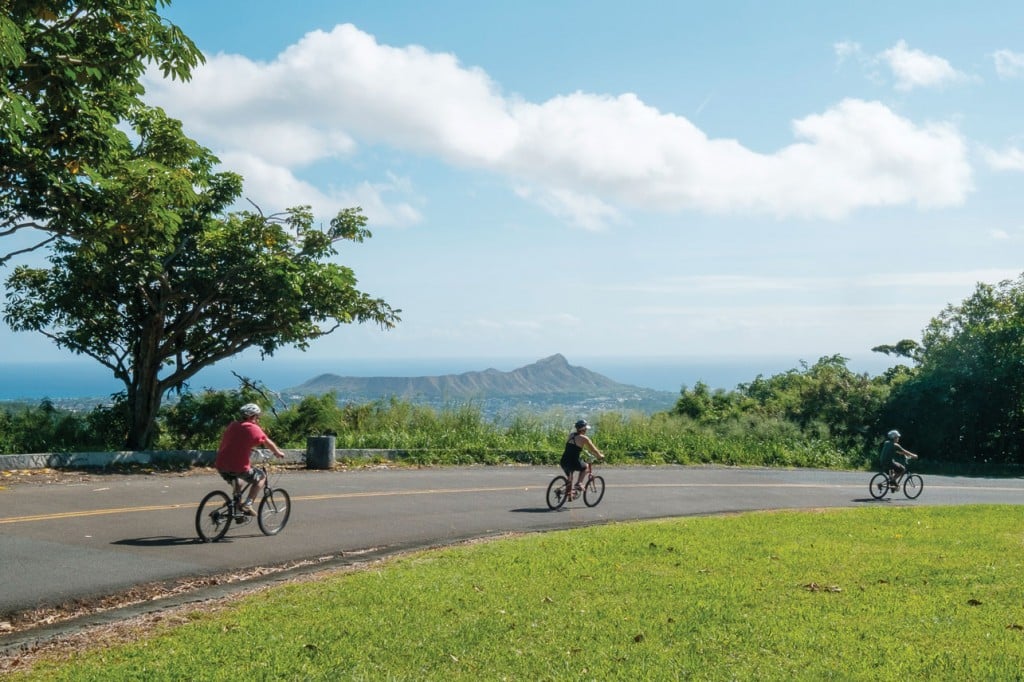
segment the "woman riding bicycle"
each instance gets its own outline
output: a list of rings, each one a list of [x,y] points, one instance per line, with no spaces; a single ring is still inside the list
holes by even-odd
[[[276,457],[282,458],[286,455],[267,435],[257,423],[261,414],[261,408],[252,402],[240,407],[241,420],[231,422],[226,428],[221,439],[214,465],[224,480],[232,484],[236,495],[242,487],[241,481],[252,483],[248,499],[242,501],[241,511],[248,516],[256,516],[252,506],[253,501],[259,497],[265,484],[260,474],[251,468],[250,458],[253,448],[263,445],[270,449]]]
[[[590,426],[585,420],[581,419],[574,424],[575,431],[571,432],[565,445],[565,449],[561,458],[560,465],[567,477],[569,499],[573,499],[577,493],[582,491],[587,477],[591,472],[591,464],[581,456],[584,448],[603,461],[604,456],[585,433]],[[574,472],[578,472],[578,480],[574,489],[572,482]]]

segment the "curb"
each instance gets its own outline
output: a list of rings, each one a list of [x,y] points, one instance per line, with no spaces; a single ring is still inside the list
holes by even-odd
[[[180,450],[176,451],[143,451],[48,453],[0,455],[0,471],[50,468],[57,469],[104,468],[131,464],[153,466],[212,466],[217,452],[210,450]],[[395,460],[409,453],[405,450],[363,449],[335,449],[333,455],[334,461],[349,459],[365,459],[380,458]],[[283,448],[286,463],[307,463],[308,450]]]

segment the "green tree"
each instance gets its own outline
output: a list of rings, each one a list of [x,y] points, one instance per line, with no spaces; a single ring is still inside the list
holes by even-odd
[[[238,418],[240,406],[250,402],[265,402],[260,393],[247,386],[237,390],[223,391],[205,390],[199,393],[184,392],[175,403],[162,409],[159,421],[161,437],[167,447],[194,449],[215,449],[227,423]],[[285,441],[280,438],[275,427],[273,434],[275,442],[283,446]],[[269,428],[265,422],[263,428]]]
[[[907,358],[916,363],[920,360],[922,350],[920,344],[910,339],[904,339],[893,345],[883,345],[877,346],[871,349],[872,351],[903,358]]]
[[[125,386],[124,401],[128,416],[125,448],[145,449],[153,442],[158,411],[164,394],[183,385],[201,369],[255,346],[264,357],[289,344],[304,350],[311,339],[329,334],[343,324],[372,321],[387,329],[398,321],[397,312],[385,302],[359,291],[353,270],[332,261],[339,241],[361,242],[370,235],[360,208],[342,209],[325,230],[316,227],[309,207],[299,207],[266,216],[261,211],[225,212],[241,195],[241,179],[233,173],[212,173],[215,157],[182,134],[180,123],[153,109],[140,109],[131,114],[139,140],[131,150],[116,155],[118,172],[95,180],[99,190],[89,212],[89,239],[80,240],[64,234],[54,240],[49,268],[17,267],[9,278],[5,319],[14,330],[41,332],[60,346],[106,365]]]
[[[958,305],[948,305],[924,330],[918,356],[919,365],[896,385],[883,413],[884,420],[904,432],[908,446],[926,456],[942,456],[956,461],[1024,464],[1024,294],[1023,275],[1016,280],[1007,280],[996,285],[978,284],[973,294]]]
[[[303,443],[308,436],[317,435],[337,435],[344,422],[345,410],[338,404],[336,393],[331,392],[321,395],[308,395],[278,414],[273,424],[273,437],[276,443]]]
[[[866,374],[855,373],[847,367],[847,359],[839,355],[821,357],[813,366],[802,362],[800,368],[766,378],[759,376],[752,382],[740,386],[740,392],[749,400],[747,409],[768,416],[775,416],[797,424],[801,429],[809,430],[812,425],[824,426],[847,446],[861,441],[872,431],[888,393],[888,387],[884,379],[873,379]]]
[[[143,90],[138,79],[151,64],[168,77],[186,80],[203,55],[178,28],[159,17],[158,8],[168,5],[166,0],[0,0],[0,158],[0,238],[18,235],[0,255],[0,266],[17,254],[47,246],[57,235],[74,235],[87,228],[101,227],[92,218],[96,211],[90,207],[110,171],[108,162],[129,144],[119,126],[140,106]]]
[[[59,409],[53,405],[52,401],[44,399],[36,406],[25,406],[15,410],[5,409],[0,418],[0,452],[15,453],[38,453],[69,450],[79,448],[88,442],[89,436],[82,421],[73,413]]]
[[[678,415],[685,416],[697,421],[705,423],[713,423],[731,416],[735,416],[737,412],[735,406],[739,398],[738,393],[717,389],[712,391],[706,383],[698,380],[692,389],[683,386],[672,413]]]

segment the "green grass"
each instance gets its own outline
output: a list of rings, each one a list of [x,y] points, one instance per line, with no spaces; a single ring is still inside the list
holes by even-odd
[[[218,613],[195,614],[193,622],[168,629],[136,644],[88,652],[69,663],[38,665],[31,677],[50,680],[678,680],[1020,680],[1024,664],[1024,534],[1018,506],[920,507],[765,513],[611,525],[526,536],[411,555],[359,572],[269,590]]]

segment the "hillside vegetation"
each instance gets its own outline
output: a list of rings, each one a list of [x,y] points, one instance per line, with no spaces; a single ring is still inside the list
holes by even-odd
[[[214,449],[225,424],[235,417],[239,405],[254,400],[271,409],[263,424],[281,446],[303,448],[308,436],[333,434],[339,448],[381,448],[407,450],[409,459],[422,464],[513,461],[551,463],[559,456],[572,421],[583,415],[596,425],[593,437],[612,462],[663,462],[838,467],[872,466],[883,434],[893,426],[904,432],[903,445],[922,455],[921,468],[956,473],[1019,472],[1024,457],[1024,277],[995,287],[982,284],[961,306],[950,306],[931,322],[920,343],[908,339],[874,349],[907,361],[875,377],[851,372],[844,357],[830,356],[770,377],[759,376],[731,391],[713,390],[702,384],[683,388],[672,407],[652,414],[618,408],[587,412],[521,406],[499,417],[486,416],[476,400],[454,400],[438,408],[394,397],[366,402],[341,401],[336,394],[305,395],[281,404],[248,382],[240,390],[183,394],[177,402],[163,407],[158,417],[155,449]],[[0,411],[0,453],[119,450],[130,419],[121,401],[81,414],[61,410],[48,402]],[[565,359],[557,355],[543,363],[565,369]],[[497,381],[494,371],[476,374]]]

